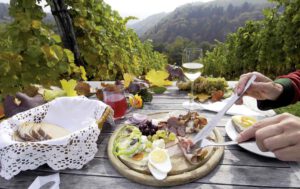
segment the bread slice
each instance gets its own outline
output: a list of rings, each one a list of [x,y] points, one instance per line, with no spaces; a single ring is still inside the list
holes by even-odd
[[[150,154],[143,152],[144,154],[144,156],[142,160],[138,161],[134,160],[132,157],[128,157],[124,155],[120,156],[119,157],[120,160],[127,166],[132,169],[142,173],[150,173],[148,169],[148,164],[147,166],[148,160],[148,155]]]
[[[242,132],[250,127],[257,122],[256,118],[249,116],[235,115],[237,116],[232,116],[232,121],[235,128],[238,133]]]
[[[24,122],[26,123],[21,124],[18,129],[17,131],[19,136],[21,136],[19,137],[25,141],[29,141],[33,142],[38,140],[37,139],[33,137],[31,133],[32,133],[32,129],[35,127],[36,123],[28,122]]]
[[[67,135],[71,133],[67,130],[63,128],[52,124],[44,123],[24,122],[26,123],[21,124],[18,129],[16,135],[17,133],[17,135],[13,137],[17,140],[19,140],[17,136],[19,136],[20,139],[24,141],[28,141],[33,142],[47,140],[54,139],[66,136]]]
[[[71,132],[62,127],[51,124],[45,123],[41,123],[41,126],[37,132],[44,140],[55,139],[63,137],[71,133]]]
[[[36,140],[40,141],[45,140],[45,138],[39,134],[39,131],[42,126],[42,123],[36,123],[32,129],[31,132],[31,136],[35,138]]]
[[[25,142],[19,135],[17,131],[15,131],[12,136],[12,140],[20,142]]]

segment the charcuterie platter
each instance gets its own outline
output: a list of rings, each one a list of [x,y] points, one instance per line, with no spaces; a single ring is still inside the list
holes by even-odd
[[[191,138],[207,124],[207,119],[196,112],[163,112],[148,115],[140,115],[134,114],[127,124],[120,125],[110,138],[108,146],[108,156],[111,163],[122,175],[131,180],[142,184],[154,186],[172,186],[187,183],[203,177],[212,171],[219,163],[222,157],[224,151],[224,147],[210,147],[200,148],[191,152],[189,150]],[[223,138],[216,127],[214,130],[207,138],[216,142],[223,142]]]

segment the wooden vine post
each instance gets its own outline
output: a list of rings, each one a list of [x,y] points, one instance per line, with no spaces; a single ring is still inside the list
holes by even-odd
[[[50,4],[51,10],[56,22],[60,36],[61,36],[65,48],[66,48],[72,51],[74,55],[75,63],[78,66],[83,66],[84,64],[80,56],[80,53],[76,39],[75,33],[74,31],[72,19],[69,13],[66,5],[64,1],[65,0],[51,0]]]

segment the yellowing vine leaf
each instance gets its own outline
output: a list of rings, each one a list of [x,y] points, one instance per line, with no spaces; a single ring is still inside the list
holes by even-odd
[[[153,86],[157,86],[159,87],[163,86],[172,85],[172,82],[166,79],[170,76],[169,75],[166,71],[158,71],[151,69],[153,70],[151,70],[146,74],[146,78]]]
[[[64,79],[62,80],[60,80],[62,87],[62,89],[66,92],[67,96],[77,96],[77,92],[75,90],[76,84],[77,86],[77,81],[72,79],[68,81]]]
[[[126,89],[135,78],[135,76],[131,74],[127,73],[126,72],[123,76],[124,80],[124,86]]]
[[[41,25],[41,22],[37,20],[32,20],[31,27],[32,25],[32,28],[36,29],[40,29]]]
[[[84,67],[82,66],[79,67],[81,73],[81,77],[85,82],[87,79],[86,72]]]
[[[74,60],[74,56],[73,52],[68,49],[64,49],[64,51],[67,57],[69,63],[74,63],[75,61]]]
[[[58,61],[59,59],[55,51],[50,46],[46,45],[42,46],[44,47],[41,47],[42,50],[48,61],[49,60],[56,60]]]
[[[52,39],[54,39],[56,43],[61,43],[61,37],[59,35],[53,34],[51,35]]]

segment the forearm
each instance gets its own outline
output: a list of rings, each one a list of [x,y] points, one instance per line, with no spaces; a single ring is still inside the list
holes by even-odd
[[[257,105],[259,109],[264,110],[272,109],[281,107],[286,106],[293,103],[294,93],[294,88],[292,84],[291,80],[285,78],[283,79],[279,79],[274,81],[274,82],[283,86],[283,88],[282,92],[276,100],[257,100]]]
[[[291,103],[297,103],[295,102],[300,101],[300,70],[293,72],[287,75],[281,76],[278,78],[286,78],[291,80],[292,85],[294,89],[294,95],[293,99]]]
[[[291,73],[287,75],[281,76],[273,82],[283,86],[283,90],[282,92],[276,100],[258,100],[257,102],[259,110],[260,109],[265,110],[282,107],[291,104],[295,103],[300,100],[300,69],[299,71]]]

